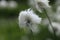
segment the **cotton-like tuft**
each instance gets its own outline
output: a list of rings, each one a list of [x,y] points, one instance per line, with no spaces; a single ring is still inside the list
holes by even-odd
[[[19,13],[19,17],[18,20],[19,20],[19,26],[20,28],[25,28],[27,27],[33,31],[33,30],[39,30],[37,29],[38,26],[37,25],[41,23],[41,20],[42,18],[39,17],[38,15],[35,14],[35,12],[30,8],[24,11],[22,11]],[[35,29],[33,29],[33,26],[35,27]],[[36,27],[35,27],[36,24]],[[33,30],[32,29],[33,29]]]
[[[43,9],[46,9],[52,7],[49,5],[49,1],[47,0],[29,0],[30,4],[28,5],[30,5],[34,8],[35,8],[40,12],[42,12]]]
[[[60,23],[54,22],[52,22],[52,24],[57,36],[60,36]],[[51,33],[53,33],[53,30],[51,26],[50,27],[50,24],[48,28]]]

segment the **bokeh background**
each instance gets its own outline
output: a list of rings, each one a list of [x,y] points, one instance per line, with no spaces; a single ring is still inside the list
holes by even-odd
[[[0,0],[0,40],[27,40],[26,35],[25,37],[24,34],[25,35],[24,31],[19,28],[18,21],[19,12],[26,9],[30,8],[31,6],[28,5],[28,0]],[[50,33],[46,27],[45,28],[41,27],[42,29],[42,31],[38,34],[33,37],[31,34],[27,35],[30,39],[30,40],[34,40],[31,38],[34,38],[36,40],[50,40],[50,38],[54,39],[55,38],[51,35],[53,34],[50,34]],[[51,5],[53,6],[55,1],[56,0],[49,0],[51,1],[50,4]],[[37,14],[42,17],[43,17],[44,19],[45,15],[41,15],[43,14],[39,15],[39,13]],[[22,36],[24,36],[23,38],[21,39]],[[39,25],[42,26],[44,25]]]
[[[28,0],[0,0],[0,40],[20,40],[20,36],[24,33],[20,32],[20,30],[18,24],[18,19],[19,13],[20,11],[28,8],[27,1]]]

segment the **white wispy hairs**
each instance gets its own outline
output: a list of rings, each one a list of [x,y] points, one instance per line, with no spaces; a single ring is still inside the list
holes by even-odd
[[[42,6],[45,7],[51,7],[49,5],[49,1],[47,0],[36,0],[39,4],[40,2]]]
[[[32,4],[33,8],[35,8],[40,12],[42,12],[43,8],[46,9],[46,8],[50,8],[49,1],[47,0],[29,0],[31,6]]]
[[[60,36],[60,23],[56,22],[52,22],[53,27],[56,32],[56,35],[59,36]],[[50,27],[50,24],[48,28],[51,33],[53,33],[53,30],[51,26]]]
[[[28,27],[28,29],[31,29],[34,33],[36,28],[38,31],[37,26],[37,25],[41,23],[41,21],[42,17],[41,19],[38,15],[37,16],[31,8],[28,9],[23,11],[22,10],[19,14],[19,19],[18,17],[19,23],[20,28],[24,28]],[[34,27],[34,28],[33,29],[33,27]]]

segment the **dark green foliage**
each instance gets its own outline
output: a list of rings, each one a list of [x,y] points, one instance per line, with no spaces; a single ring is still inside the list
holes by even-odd
[[[22,4],[18,4],[17,8],[7,8],[9,7],[5,8],[0,8],[0,17],[15,17],[19,15],[19,12],[28,8],[28,5]]]

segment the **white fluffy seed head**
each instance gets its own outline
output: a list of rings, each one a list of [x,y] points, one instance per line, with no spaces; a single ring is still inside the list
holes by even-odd
[[[43,8],[45,9],[50,8],[49,1],[47,0],[29,0],[30,4],[33,8],[35,8],[40,12],[42,12]]]
[[[47,0],[36,0],[37,2],[42,4],[42,6],[47,7],[51,7],[49,5],[49,1]]]
[[[29,8],[30,9],[24,10],[26,11],[21,11],[19,14],[19,19],[18,17],[19,23],[20,28],[25,28],[27,27],[30,28],[32,31],[37,32],[33,30],[37,30],[37,28],[38,30],[37,25],[41,23],[41,19],[43,18],[41,18],[35,14],[33,10]],[[34,25],[34,29],[33,27]],[[36,26],[36,27],[35,28],[35,26]]]
[[[60,23],[54,22],[52,22],[53,27],[56,32],[56,35],[59,36],[60,36]],[[51,26],[50,27],[50,24],[48,28],[51,33],[53,33],[53,30]]]

